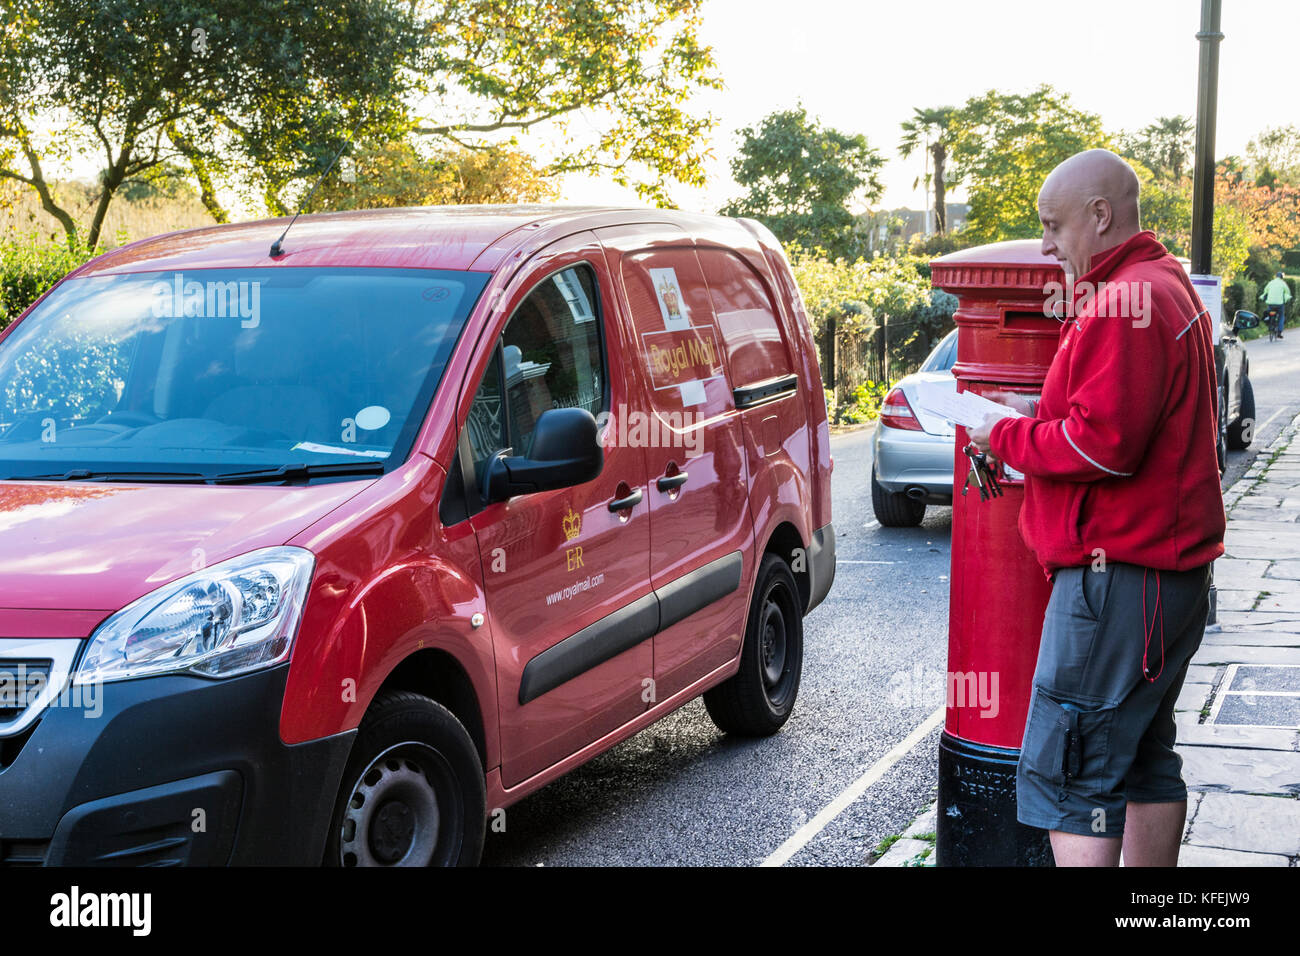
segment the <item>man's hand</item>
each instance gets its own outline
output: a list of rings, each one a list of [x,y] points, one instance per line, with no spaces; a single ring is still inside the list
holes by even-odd
[[[1001,416],[988,415],[981,424],[968,430],[968,438],[977,448],[980,452],[984,453],[990,465],[997,461],[996,457],[991,451],[989,444],[991,430],[996,423],[1001,420]]]
[[[1001,391],[992,391],[994,392],[983,393],[982,397],[994,402],[1004,405],[1026,416],[1033,417],[1034,413],[1032,404],[1029,400],[1016,393]]]

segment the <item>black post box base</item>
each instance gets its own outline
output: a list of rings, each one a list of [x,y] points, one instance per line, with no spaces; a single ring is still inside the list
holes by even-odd
[[[1020,751],[978,744],[952,736],[945,731],[941,736],[939,747],[939,776],[936,839],[936,865],[941,866],[1054,866],[1048,831],[1020,824],[1016,817],[1016,766]]]

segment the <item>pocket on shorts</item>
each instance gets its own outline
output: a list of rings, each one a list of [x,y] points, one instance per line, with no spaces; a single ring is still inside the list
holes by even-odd
[[[1079,703],[1060,698],[1039,687],[1035,689],[1022,746],[1022,757],[1033,771],[1062,790],[1079,789],[1089,793],[1110,788],[1105,778],[1114,708],[1084,709],[1095,705]]]

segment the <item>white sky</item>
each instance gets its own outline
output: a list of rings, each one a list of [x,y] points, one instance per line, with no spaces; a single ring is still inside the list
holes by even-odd
[[[896,157],[901,124],[915,108],[958,104],[989,88],[1023,93],[1045,82],[1070,94],[1075,106],[1100,114],[1108,131],[1142,128],[1160,115],[1196,115],[1200,0],[1097,0],[1072,4],[1025,0],[798,0],[707,0],[703,40],[713,48],[727,89],[703,94],[696,101],[719,118],[706,190],[674,188],[673,197],[682,208],[712,212],[738,192],[728,172],[743,127],[755,124],[767,113],[803,102],[811,115],[844,132],[861,133],[886,157],[884,206],[925,208],[924,188],[912,189],[924,161],[918,153],[906,162]],[[1292,0],[1224,0],[1216,155],[1244,154],[1247,142],[1267,126],[1299,124],[1300,4]],[[566,202],[640,202],[633,193],[588,177],[570,177],[563,188]],[[1264,74],[1274,63],[1283,67],[1275,78]]]

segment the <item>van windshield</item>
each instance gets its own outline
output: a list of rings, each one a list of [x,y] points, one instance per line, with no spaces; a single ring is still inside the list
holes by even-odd
[[[0,479],[45,478],[208,480],[263,471],[341,477],[353,471],[378,474],[406,458],[467,317],[487,281],[487,273],[365,268],[280,268],[115,274],[67,280],[55,290],[0,343]]]

